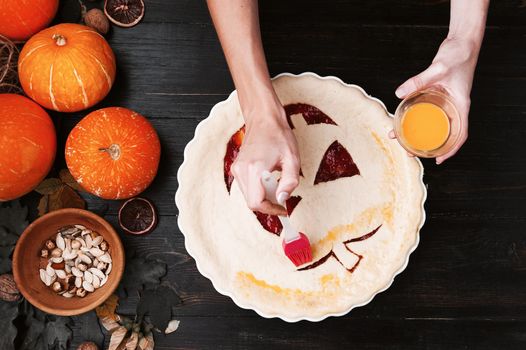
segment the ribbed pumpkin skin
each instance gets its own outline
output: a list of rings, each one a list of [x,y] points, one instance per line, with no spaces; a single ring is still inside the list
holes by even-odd
[[[66,142],[65,156],[67,165],[71,173],[80,185],[89,192],[105,199],[123,199],[136,196],[147,188],[156,176],[160,158],[160,142],[156,131],[147,119],[134,111],[125,108],[115,107],[110,107],[94,111],[81,120],[71,131]],[[113,147],[119,150],[117,154],[107,151]]]
[[[28,39],[33,35],[48,26],[54,18],[58,8],[59,0],[0,0],[0,33],[13,41],[24,41]]]
[[[75,24],[60,24],[44,30],[33,36],[25,45],[20,55],[18,65],[20,82],[26,94],[35,101],[46,108],[62,112],[75,112],[86,109],[100,102],[109,92],[114,82],[116,70],[115,57],[111,48],[104,38],[94,30],[86,26]]]
[[[0,201],[12,200],[26,194],[38,185],[48,173],[54,161],[56,150],[56,137],[54,125],[48,114],[36,103],[25,97],[13,94],[0,94]]]

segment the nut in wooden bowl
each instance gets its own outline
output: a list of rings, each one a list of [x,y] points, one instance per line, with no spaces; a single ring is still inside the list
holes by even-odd
[[[48,313],[65,316],[80,314],[89,311],[101,304],[113,293],[121,279],[124,268],[124,251],[119,236],[109,223],[95,214],[85,210],[70,208],[51,212],[36,220],[26,228],[17,243],[13,256],[13,272],[16,283],[21,293],[31,304]],[[102,273],[93,281],[93,271]],[[102,263],[99,267],[93,266],[93,262]],[[83,261],[90,259],[90,267]],[[76,274],[68,273],[75,267]],[[110,261],[111,265],[104,262],[100,259]],[[71,263],[66,269],[66,260]],[[64,264],[64,269],[59,268],[59,264]],[[81,273],[83,278],[74,278]],[[81,288],[76,287],[80,280]],[[72,278],[65,278],[70,274]],[[99,286],[94,289],[93,284]],[[80,271],[85,267],[86,271]],[[84,276],[88,270],[88,276]]]

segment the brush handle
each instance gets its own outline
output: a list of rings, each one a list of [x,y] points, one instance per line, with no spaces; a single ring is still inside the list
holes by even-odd
[[[264,171],[261,177],[261,181],[265,189],[266,199],[274,203],[282,205],[286,207],[286,203],[278,203],[276,196],[276,191],[278,186],[278,182],[274,175],[268,171]],[[300,235],[298,231],[294,229],[292,225],[288,216],[278,216],[283,228],[281,236],[286,243],[299,239]]]

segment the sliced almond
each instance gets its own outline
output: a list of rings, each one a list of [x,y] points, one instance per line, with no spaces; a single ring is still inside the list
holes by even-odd
[[[82,225],[78,224],[73,226],[76,228],[82,230],[86,230],[86,227]]]
[[[100,286],[100,281],[99,277],[95,276],[97,275],[92,275],[92,284],[95,289],[99,288]]]
[[[83,254],[79,256],[79,259],[86,264],[90,265],[91,263],[92,265],[92,259],[88,256],[84,254]]]
[[[112,261],[112,260],[109,254],[107,253],[104,254],[98,257],[99,261],[101,261],[105,263],[111,263]]]
[[[55,270],[55,272],[58,278],[61,279],[66,279],[67,274],[66,273],[64,270]]]
[[[93,292],[94,290],[94,288],[92,284],[86,281],[85,280],[82,284],[82,286],[85,290],[89,292]]]
[[[51,266],[51,264],[48,264],[46,268],[46,274],[50,276],[51,277],[55,275],[55,271]]]
[[[75,287],[80,288],[82,287],[82,282],[83,282],[81,277],[76,277],[75,280]]]
[[[58,233],[56,237],[56,246],[62,250],[64,250],[66,247],[65,241],[61,233]]]
[[[47,285],[47,280],[48,276],[45,269],[40,269],[39,272],[41,281],[45,284]]]
[[[106,253],[100,249],[96,247],[93,248],[92,247],[89,251],[91,254],[99,259],[99,261],[104,261],[100,257]]]
[[[61,295],[66,298],[70,298],[74,296],[74,294],[73,294],[68,291],[69,292],[65,292]]]
[[[89,271],[85,271],[84,274],[84,280],[88,282],[88,283],[92,283],[93,281],[93,274]]]
[[[101,288],[107,281],[108,279],[108,276],[106,276],[101,280],[100,285]]]
[[[64,258],[62,257],[54,257],[50,259],[53,263],[62,263],[64,260]]]
[[[103,240],[103,237],[102,236],[98,236],[92,240],[92,245],[95,246],[99,246]]]
[[[74,276],[79,277],[83,277],[84,275],[84,273],[76,267],[72,267],[71,270],[73,271],[71,271]]]
[[[110,271],[111,273],[112,267],[112,263],[109,263],[107,268],[105,272],[106,275],[109,275]]]
[[[86,247],[89,249],[93,247],[93,242],[92,238],[90,234],[88,234],[84,236],[85,244],[86,242]]]
[[[90,268],[89,270],[93,275],[98,277],[99,279],[103,279],[105,275],[102,271],[96,268],[92,268],[94,267]]]

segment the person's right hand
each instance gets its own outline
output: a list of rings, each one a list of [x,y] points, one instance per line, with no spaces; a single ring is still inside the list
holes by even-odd
[[[285,112],[281,104],[277,103],[271,107],[258,110],[245,118],[246,122],[246,133],[239,153],[232,167],[232,172],[246,200],[248,207],[252,210],[273,215],[286,215],[286,209],[282,206],[265,199],[265,191],[261,181],[261,174],[266,170],[271,172],[275,170],[281,170],[281,177],[275,196],[282,205],[299,183],[299,173],[300,165],[298,147],[295,137],[287,122]]]

